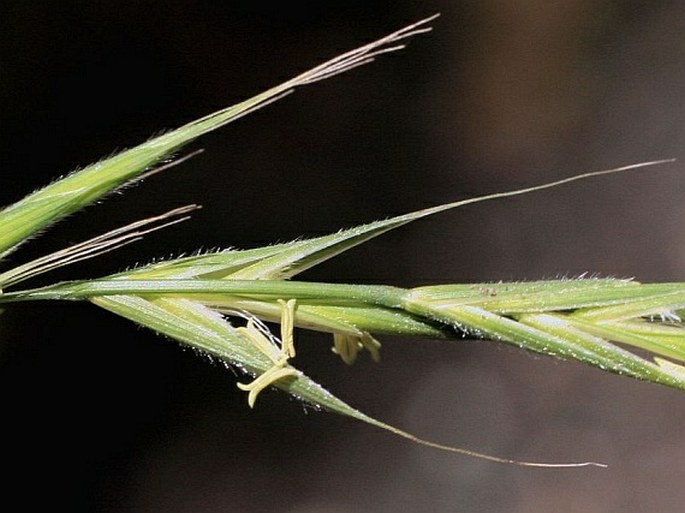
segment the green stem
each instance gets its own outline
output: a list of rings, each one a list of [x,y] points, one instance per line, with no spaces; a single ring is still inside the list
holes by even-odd
[[[401,306],[402,299],[408,292],[402,288],[380,285],[358,285],[285,281],[281,280],[199,280],[101,280],[65,282],[41,288],[5,293],[0,296],[0,303],[39,300],[82,300],[97,296],[128,295],[142,296],[149,295],[228,294],[253,298],[292,299],[302,300],[345,301],[397,308]]]

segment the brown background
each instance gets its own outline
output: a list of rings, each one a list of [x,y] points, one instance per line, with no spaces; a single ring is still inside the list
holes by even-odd
[[[73,168],[253,94],[337,54],[435,12],[443,13],[432,34],[415,39],[407,50],[364,68],[303,90],[192,145],[207,151],[183,166],[75,216],[11,258],[14,263],[142,217],[193,201],[205,205],[192,221],[125,250],[59,273],[58,278],[96,276],[139,262],[204,247],[246,247],[335,231],[339,228],[454,199],[548,181],[581,172],[665,157],[684,157],[685,8],[681,2],[542,1],[416,2],[281,2],[278,10],[258,2],[171,1],[159,2],[3,2],[0,29],[0,203],[8,203]],[[432,451],[335,415],[308,413],[281,393],[264,393],[255,411],[250,411],[232,373],[89,305],[59,304],[9,307],[0,322],[0,388],[2,392],[2,461],[10,476],[3,484],[3,501],[10,503],[15,491],[27,510],[47,504],[70,511],[121,512],[470,512],[681,512],[685,499],[683,480],[685,410],[681,393],[487,343],[446,343],[385,337],[381,364],[363,360],[350,369],[331,356],[326,336],[300,334],[297,365],[343,398],[373,416],[433,440],[516,458],[562,460],[594,459],[611,464],[608,470],[537,471],[498,465]],[[657,281],[684,281],[683,166],[679,163],[440,215],[390,234],[302,276],[309,279],[399,284],[534,279],[590,273]]]

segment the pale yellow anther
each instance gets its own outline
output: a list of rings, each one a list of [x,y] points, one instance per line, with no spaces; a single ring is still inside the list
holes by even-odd
[[[296,302],[295,298],[286,302],[282,300],[278,300],[282,307],[281,330],[282,350],[290,358],[294,357],[296,354],[294,343],[294,326]]]
[[[377,340],[370,334],[368,332],[364,332],[360,338],[360,342],[364,349],[365,349],[369,352],[372,359],[376,363],[380,361],[380,353],[381,343]]]
[[[362,347],[357,336],[341,333],[334,333],[334,346],[331,350],[339,356],[345,364],[352,365],[355,361],[358,354]]]
[[[360,335],[355,335],[343,333],[334,333],[334,345],[332,349],[333,353],[338,354],[346,364],[351,365],[355,362],[359,352],[365,348],[370,353],[372,360],[376,362],[380,361],[380,350],[381,344],[367,332],[364,332]]]
[[[288,365],[288,359],[295,356],[294,336],[293,336],[296,301],[292,299],[288,301],[279,300],[281,307],[281,343],[280,347],[266,336],[264,332],[256,327],[254,322],[251,318],[245,327],[236,328],[238,332],[248,340],[261,352],[273,362],[273,366],[247,384],[240,383],[236,385],[242,390],[248,392],[248,405],[253,407],[260,392],[277,381],[287,377],[297,375],[298,371]]]
[[[263,374],[248,384],[238,383],[237,385],[241,390],[249,392],[248,395],[248,403],[251,408],[253,408],[259,393],[266,388],[277,381],[286,377],[297,375],[297,371],[291,367],[280,367],[276,365],[269,369]]]
[[[279,363],[282,357],[282,351],[270,340],[265,336],[263,332],[256,328],[253,320],[250,319],[245,327],[240,327],[235,330],[245,337],[261,352],[266,356],[275,364]]]

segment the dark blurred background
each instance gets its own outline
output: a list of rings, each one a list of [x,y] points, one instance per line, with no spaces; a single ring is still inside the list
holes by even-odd
[[[412,40],[409,48],[366,67],[304,89],[191,145],[205,153],[77,215],[11,256],[6,267],[126,223],[190,202],[205,205],[192,220],[136,245],[56,274],[61,279],[103,275],[136,263],[202,248],[246,247],[310,236],[451,200],[545,182],[578,173],[654,159],[684,156],[685,6],[682,2],[571,1],[283,2],[136,1],[61,1],[1,2],[0,27],[0,203],[7,204],[60,175],[168,129],[248,97],[321,62],[435,12],[442,12],[432,33]],[[428,439],[519,459],[562,461],[593,459],[611,464],[609,470],[528,470],[439,453],[336,415],[309,413],[281,393],[265,392],[251,412],[232,372],[94,307],[75,303],[7,307],[0,322],[0,374],[4,510],[16,496],[26,512],[47,505],[67,511],[168,513],[193,512],[564,512],[683,511],[684,411],[682,393],[481,341],[452,343],[385,337],[380,365],[363,358],[350,368],[331,355],[329,337],[300,333],[297,366],[362,411]],[[523,197],[470,207],[404,227],[301,276],[306,279],[419,285],[429,283],[536,279],[592,273],[657,281],[684,281],[683,164],[676,163],[635,173],[597,179]]]

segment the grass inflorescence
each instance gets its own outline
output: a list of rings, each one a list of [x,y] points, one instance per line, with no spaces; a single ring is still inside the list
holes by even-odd
[[[197,205],[191,205],[135,222],[79,244],[8,269],[0,274],[0,302],[6,304],[22,301],[53,300],[88,301],[242,370],[252,380],[238,383],[253,407],[264,389],[274,386],[308,403],[367,422],[424,445],[496,461],[541,467],[599,465],[594,463],[551,464],[516,461],[425,441],[362,413],[335,396],[292,365],[296,354],[295,327],[331,334],[332,351],[349,365],[364,351],[378,361],[381,347],[377,335],[408,335],[453,340],[466,337],[493,340],[551,356],[579,361],[606,371],[685,390],[685,329],[679,315],[685,310],[685,283],[640,283],[634,280],[587,278],[511,283],[453,284],[410,288],[388,286],[293,281],[295,275],[368,240],[418,219],[470,204],[533,192],[570,182],[665,162],[661,160],[584,174],[549,183],[455,202],[351,228],[330,235],[247,250],[222,250],[165,260],[96,279],[56,283],[38,288],[18,288],[27,280],[139,240],[144,235],[187,219]],[[182,160],[167,162],[183,145],[283,96],[294,89],[368,63],[378,55],[401,48],[408,37],[429,31],[433,16],[334,59],[243,102],[214,113],[62,178],[0,211],[0,255],[6,255],[50,225],[119,188]],[[280,323],[280,336],[274,335],[263,322]]]

